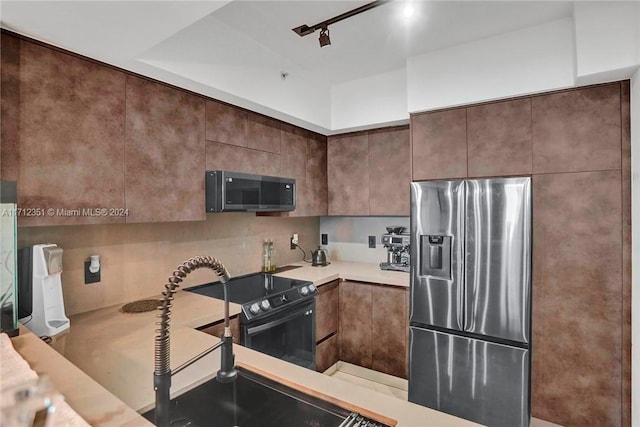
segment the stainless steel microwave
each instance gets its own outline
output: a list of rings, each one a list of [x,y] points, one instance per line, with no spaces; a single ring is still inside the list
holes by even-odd
[[[295,179],[250,174],[226,171],[206,171],[206,212],[255,212],[294,211],[296,204],[296,184]]]

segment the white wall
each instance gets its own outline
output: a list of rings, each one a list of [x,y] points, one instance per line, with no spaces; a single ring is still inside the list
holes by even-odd
[[[408,122],[409,116],[407,108],[407,91],[406,68],[388,72],[361,79],[354,80],[334,85],[331,89],[331,129],[337,133],[349,130],[357,130],[368,125],[395,124],[400,121]]]
[[[198,92],[291,122],[289,116],[327,129],[331,126],[330,97],[330,86],[305,79],[305,74],[296,63],[279,53],[262,44],[212,14],[185,28],[137,57],[138,62],[178,76],[184,76],[202,89]],[[192,40],[202,40],[203,43],[194,44]],[[287,77],[282,79],[281,72],[287,72]],[[265,109],[254,107],[262,105]],[[247,103],[237,101],[244,99]]]
[[[575,73],[573,22],[568,18],[432,52],[410,58],[407,63],[408,112],[415,112],[534,93],[573,86]]]
[[[327,234],[329,244],[325,247],[328,252],[329,260],[340,261],[379,263],[387,260],[387,251],[381,243],[381,235],[386,233],[386,226],[404,226],[408,231],[410,217],[372,217],[338,216],[340,217],[320,217],[320,233]],[[368,248],[368,236],[376,236],[376,248]]]
[[[640,33],[638,28],[640,8],[640,3],[628,1],[624,2],[576,2],[574,8],[574,18],[576,45],[577,83],[580,85],[618,80],[630,77],[633,69],[639,62],[638,50],[640,46]]]
[[[632,426],[640,426],[640,270],[640,225],[640,178],[640,70],[638,70],[632,78],[631,83],[631,145],[632,191]]]

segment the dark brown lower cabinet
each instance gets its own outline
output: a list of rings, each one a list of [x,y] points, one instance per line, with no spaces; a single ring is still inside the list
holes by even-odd
[[[319,294],[316,299],[316,370],[320,372],[324,371],[338,361],[339,347],[338,331],[339,323],[339,279],[319,286],[318,287]]]
[[[366,283],[347,281],[343,281],[340,286],[340,326],[339,330],[340,340],[340,360],[368,368],[372,367],[372,285]]]
[[[403,378],[407,378],[407,336],[408,332],[407,323],[407,296],[408,288],[381,285],[361,282],[343,281],[340,286],[340,360]]]
[[[198,329],[201,331],[213,336],[222,337],[224,330],[224,320],[212,324]],[[231,331],[233,338],[233,342],[240,345],[240,325],[238,316],[233,316],[235,317],[230,318],[230,325]]]
[[[334,334],[316,345],[316,370],[319,372],[323,372],[336,363],[339,359],[339,339],[337,334]]]
[[[407,353],[408,331],[407,296],[408,288],[390,286],[372,285],[372,369],[398,377],[407,378],[407,368],[408,364]]]

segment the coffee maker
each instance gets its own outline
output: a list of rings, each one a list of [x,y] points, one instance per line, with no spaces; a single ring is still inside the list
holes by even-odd
[[[39,244],[20,249],[18,253],[18,301],[20,322],[38,336],[53,336],[69,328],[70,322],[65,313],[61,281],[63,249],[54,244]]]
[[[410,233],[403,233],[405,227],[399,226],[392,226],[390,227],[386,227],[388,233],[382,235],[381,240],[383,245],[387,250],[387,261],[380,263],[380,268],[383,270],[388,270],[410,272]]]

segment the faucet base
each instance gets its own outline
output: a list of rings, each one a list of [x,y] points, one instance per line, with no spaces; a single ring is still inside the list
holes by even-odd
[[[221,369],[217,373],[217,380],[221,383],[229,383],[234,381],[237,377],[237,372],[235,369],[235,357],[233,353],[233,337],[225,334],[222,338],[221,357]]]
[[[155,419],[155,425],[159,427],[168,427],[170,424],[170,398],[171,376],[171,371],[160,374],[154,373],[154,388],[156,396]]]

